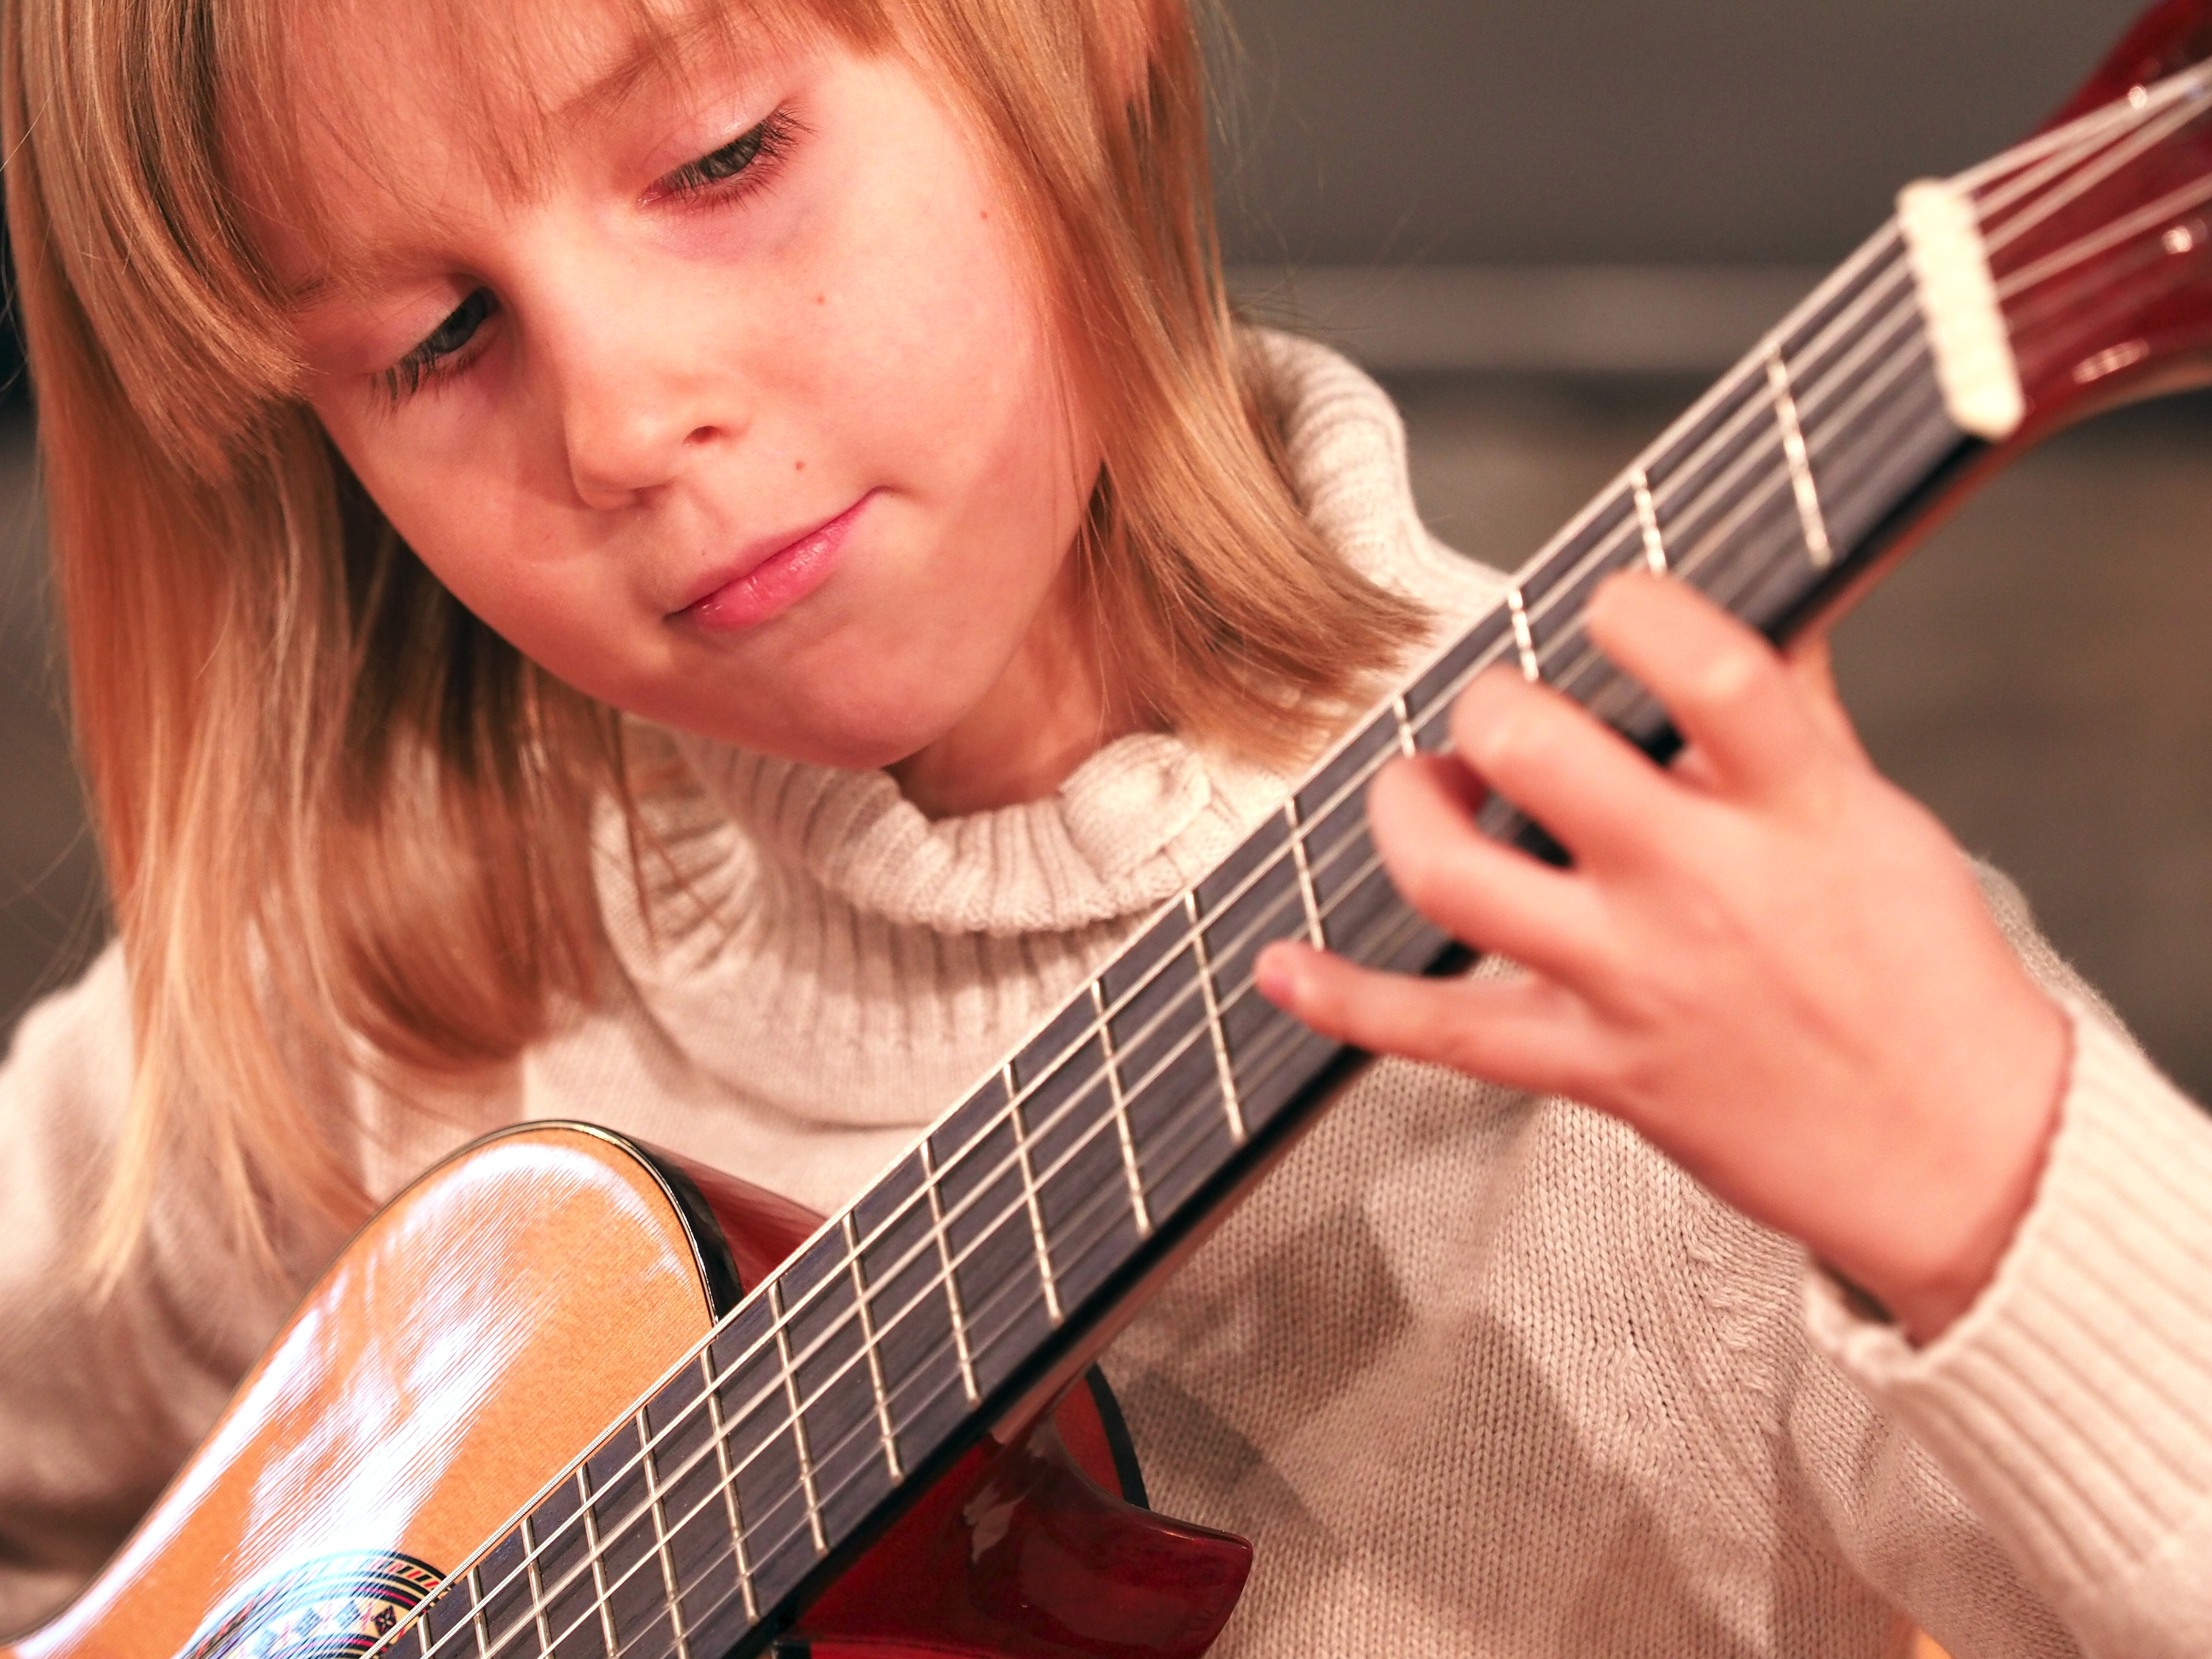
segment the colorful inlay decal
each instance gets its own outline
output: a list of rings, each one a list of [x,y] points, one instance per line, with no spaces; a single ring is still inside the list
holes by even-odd
[[[178,1659],[358,1659],[428,1597],[444,1577],[436,1569],[408,1556],[362,1553],[324,1558],[283,1572],[215,1616],[179,1656]]]

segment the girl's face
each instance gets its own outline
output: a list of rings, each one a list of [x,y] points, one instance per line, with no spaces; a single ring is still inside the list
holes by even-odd
[[[615,9],[580,4],[564,39],[522,50],[530,84],[557,114],[519,181],[478,163],[439,53],[381,37],[360,8],[309,69],[331,131],[365,131],[366,141],[310,140],[303,171],[326,191],[348,254],[344,270],[325,270],[266,204],[261,216],[272,254],[295,294],[313,404],[340,452],[410,546],[467,606],[542,666],[590,695],[646,718],[767,752],[840,766],[884,765],[921,752],[997,701],[1041,684],[1036,656],[1066,641],[1067,556],[1099,465],[1003,185],[962,120],[912,66],[818,41],[742,59],[720,47],[686,55],[680,76],[635,50]]]

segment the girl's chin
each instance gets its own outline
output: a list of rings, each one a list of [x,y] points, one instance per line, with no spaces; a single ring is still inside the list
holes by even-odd
[[[755,728],[735,728],[716,721],[671,722],[713,742],[786,761],[843,770],[859,771],[890,769],[929,748],[949,731],[955,721],[948,720],[942,724],[910,722],[872,724],[859,727],[843,725],[799,731],[764,732]]]

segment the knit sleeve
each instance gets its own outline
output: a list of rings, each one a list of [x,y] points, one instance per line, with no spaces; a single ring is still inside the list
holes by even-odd
[[[1990,1287],[1950,1331],[1917,1351],[1892,1328],[1856,1316],[1825,1276],[1808,1277],[1808,1315],[1814,1341],[1879,1408],[1930,1455],[2090,1652],[2107,1659],[2177,1659],[2202,1653],[2212,1623],[2212,1118],[2184,1098],[2105,1020],[2069,998],[2075,1045],[2069,1082],[2036,1198]]]
[[[80,1252],[112,1164],[131,1076],[129,1001],[120,952],[111,946],[76,988],[35,1007],[23,1018],[0,1075],[0,1632],[21,1631],[58,1609],[106,1559],[210,1424],[298,1291],[252,1275],[225,1254],[189,1179],[167,1180],[146,1251],[113,1295],[94,1295],[82,1273]]]

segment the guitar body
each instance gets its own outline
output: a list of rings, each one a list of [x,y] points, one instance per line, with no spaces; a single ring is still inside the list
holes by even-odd
[[[535,1125],[481,1140],[421,1178],[373,1218],[308,1295],[198,1450],[106,1570],[70,1609],[0,1659],[339,1659],[362,1652],[519,1516],[707,1336],[719,1313],[814,1230],[814,1218],[770,1194],[576,1125]],[[823,1659],[922,1652],[1048,1659],[1079,1655],[1198,1655],[1212,1641],[1240,1592],[1251,1553],[1243,1540],[1174,1524],[1101,1487],[1125,1486],[1093,1385],[1072,1388],[1047,1418],[972,1449],[837,1582],[792,1634]],[[597,1623],[565,1652],[608,1653]],[[465,1578],[444,1593],[465,1620],[475,1587]],[[481,1659],[485,1649],[466,1633],[440,1650]]]

